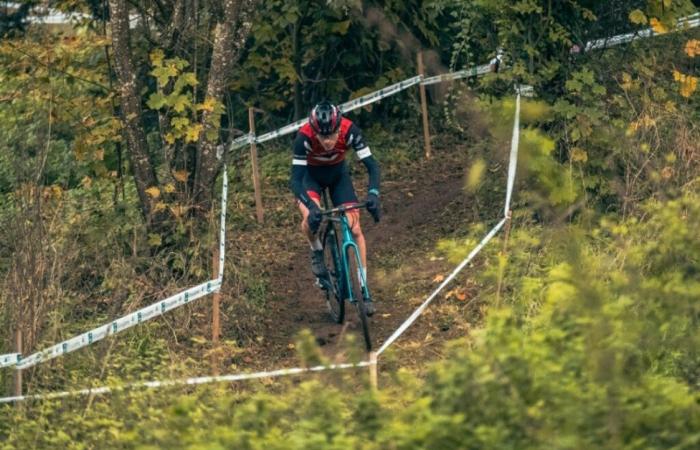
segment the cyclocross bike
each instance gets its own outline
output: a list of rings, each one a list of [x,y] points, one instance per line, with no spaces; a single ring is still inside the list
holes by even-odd
[[[328,209],[329,203],[327,194],[324,190],[323,203],[325,208],[321,214],[326,218],[325,225],[321,230],[324,258],[328,276],[324,278],[318,277],[319,286],[325,291],[326,301],[332,319],[338,324],[343,323],[345,315],[345,299],[355,305],[360,321],[367,351],[371,350],[371,343],[368,320],[365,303],[371,299],[369,290],[362,264],[358,247],[353,237],[346,213],[352,210],[366,207],[366,203],[344,206]]]

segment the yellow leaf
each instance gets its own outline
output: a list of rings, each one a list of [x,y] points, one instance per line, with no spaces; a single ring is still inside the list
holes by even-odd
[[[183,183],[187,181],[189,173],[185,170],[178,170],[180,171],[175,171],[173,172],[173,176],[178,182],[182,182]]]
[[[688,75],[683,74],[677,71],[674,71],[674,79],[680,83],[680,92],[682,96],[688,98],[696,91],[698,78]]]
[[[700,40],[691,40],[686,43],[685,51],[688,56],[692,58],[693,57],[700,55]]]
[[[170,145],[174,144],[176,139],[174,135],[171,133],[167,133],[164,137],[167,143]]]
[[[160,246],[162,242],[161,236],[157,234],[153,233],[152,233],[148,235],[148,244],[153,247]]]
[[[167,193],[171,193],[175,192],[176,189],[173,183],[169,183],[164,186],[164,191]]]
[[[155,199],[160,197],[160,191],[157,186],[153,186],[145,190],[145,191],[150,197]]]
[[[466,184],[467,190],[471,191],[475,191],[477,187],[481,184],[486,167],[485,162],[481,159],[477,159],[469,170]]]
[[[697,78],[693,77],[689,77],[688,81],[686,83],[682,83],[680,92],[683,97],[687,98],[691,97],[697,88]]]
[[[574,147],[571,152],[571,160],[575,162],[585,162],[589,159],[588,158],[587,152],[583,149],[578,147]]]
[[[92,184],[92,178],[88,177],[90,176],[85,176],[81,181],[81,185],[86,188],[89,188]]]
[[[673,170],[671,167],[667,166],[663,168],[661,172],[661,175],[664,180],[666,180],[670,179],[673,175]]]
[[[199,138],[199,136],[203,128],[204,127],[200,124],[194,124],[188,128],[186,133],[185,140],[187,142],[196,142]]]
[[[96,151],[95,150],[94,158],[95,160],[102,161],[104,160],[104,154],[105,152],[103,148],[101,148]]]
[[[651,27],[655,33],[659,34],[663,34],[668,32],[668,28],[656,18],[652,18],[651,20],[650,18],[650,23]]]
[[[641,10],[637,9],[632,11],[629,15],[629,19],[632,23],[639,24],[646,24],[648,20],[647,19],[646,15]]]
[[[632,85],[632,80],[631,76],[627,73],[623,73],[622,76],[622,81],[621,86],[623,90],[627,90],[631,89]]]
[[[197,105],[197,110],[201,110],[209,112],[213,112],[216,105],[216,100],[211,97],[207,97],[204,102]]]
[[[182,205],[178,204],[176,205],[170,206],[170,210],[172,215],[177,218],[179,218],[183,216],[187,211],[187,207],[186,207]]]
[[[165,56],[163,50],[159,49],[155,49],[150,55],[149,54],[151,62],[154,67],[158,67],[162,66],[164,57]]]
[[[435,283],[439,283],[443,281],[444,281],[445,277],[442,275],[436,275],[432,281]]]
[[[159,212],[164,210],[168,207],[167,206],[164,202],[158,202],[154,207],[154,211],[157,212]]]

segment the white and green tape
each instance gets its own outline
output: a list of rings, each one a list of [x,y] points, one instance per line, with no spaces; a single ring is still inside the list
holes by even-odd
[[[517,162],[519,142],[520,114],[520,110],[521,104],[520,100],[521,96],[520,89],[516,88],[517,93],[516,98],[516,102],[515,113],[509,161],[505,206],[504,211],[504,217],[508,217],[510,212],[510,206],[517,166]]]
[[[7,403],[19,401],[53,399],[73,396],[92,395],[97,395],[137,388],[156,388],[183,385],[196,385],[220,382],[231,382],[296,375],[315,372],[365,367],[374,364],[368,360],[356,363],[322,365],[305,368],[292,368],[267,371],[216,376],[195,377],[183,379],[169,380],[158,380],[143,382],[139,382],[113,387],[105,386],[79,390],[0,398],[0,403]]]
[[[366,95],[342,104],[339,108],[345,113],[354,110],[395,94],[416,84],[420,83],[421,77],[416,76],[411,78],[378,90]],[[234,140],[231,144],[230,149],[233,150],[254,143],[262,143],[294,132],[307,123],[308,119],[304,118],[276,130],[257,137],[251,133],[240,137]]]
[[[223,281],[225,254],[225,225],[227,198],[228,179],[226,167],[224,166],[221,207],[221,217],[219,240],[219,266],[218,277],[190,288],[105,324],[25,357],[16,354],[4,355],[0,361],[0,367],[14,365],[18,369],[25,369],[90,345],[112,335],[119,333],[139,324],[155,318],[167,312],[192,302],[219,290]]]
[[[637,32],[629,33],[587,42],[583,51],[587,51],[615,46],[634,41],[639,39],[657,36],[664,34],[655,32],[651,27]],[[700,12],[678,20],[676,29],[669,31],[682,31],[686,29],[694,28],[700,26]]]
[[[420,83],[423,85],[430,85],[443,82],[452,81],[464,78],[474,77],[478,77],[492,72],[491,64],[487,64],[451,73],[443,74],[426,78]]]
[[[11,354],[6,354],[0,355],[0,368],[15,365],[20,359],[21,355],[18,353],[9,353]]]

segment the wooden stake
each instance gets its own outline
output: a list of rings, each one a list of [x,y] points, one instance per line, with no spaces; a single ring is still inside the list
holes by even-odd
[[[218,290],[212,294],[212,366],[214,374],[218,376],[220,364],[218,350],[220,335],[220,290]],[[213,275],[212,279],[217,279],[219,272],[219,250],[218,243],[213,252]]]
[[[425,154],[426,158],[430,158],[432,153],[431,144],[431,140],[429,128],[429,121],[425,88],[422,82],[419,86],[422,114],[423,128],[424,136]],[[418,51],[417,57],[418,71],[419,75],[424,76],[424,70],[422,52]]]
[[[507,248],[511,226],[512,212],[509,210],[506,216],[505,228],[504,233],[504,239],[502,249],[499,255],[502,256],[507,256]],[[503,274],[499,274],[496,297],[496,307],[500,309],[500,298],[503,282]],[[500,260],[499,263],[500,266]]]
[[[258,223],[263,223],[263,215],[264,213],[261,194],[260,181],[260,177],[258,165],[258,159],[256,143],[251,141],[251,155],[252,171],[256,209]],[[250,132],[254,137],[255,135],[254,107],[249,107],[249,122]]]
[[[14,389],[13,396],[22,396],[22,370],[17,368],[14,372]],[[22,333],[18,326],[15,332],[15,351],[21,355],[22,353]]]
[[[376,352],[369,352],[369,361],[370,363],[369,367],[370,385],[374,392],[378,390],[378,377],[377,360],[377,356]]]

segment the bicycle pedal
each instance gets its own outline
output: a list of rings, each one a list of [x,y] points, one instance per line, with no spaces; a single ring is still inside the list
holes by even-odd
[[[329,289],[329,285],[327,280],[323,280],[323,279],[317,277],[315,281],[314,286],[325,291],[327,291]]]

